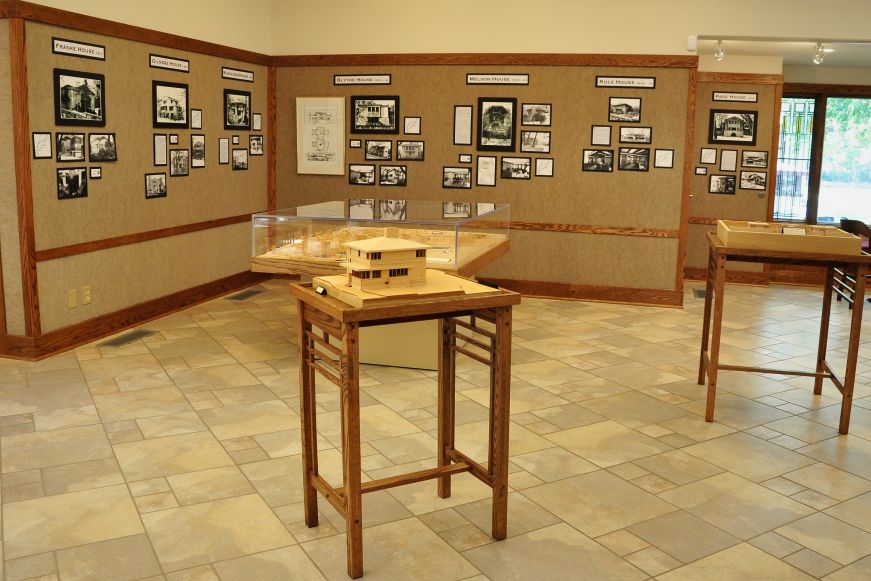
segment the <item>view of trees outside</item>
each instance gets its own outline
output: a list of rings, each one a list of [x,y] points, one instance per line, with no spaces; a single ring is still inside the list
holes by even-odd
[[[871,98],[837,98],[829,97],[826,104],[826,119],[818,210],[818,222],[837,222],[843,217],[871,222]]]

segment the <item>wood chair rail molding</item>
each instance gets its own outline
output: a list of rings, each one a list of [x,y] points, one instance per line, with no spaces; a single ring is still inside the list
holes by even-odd
[[[482,275],[481,279],[491,282],[510,290],[520,293],[525,296],[534,297],[556,298],[615,303],[623,303],[656,306],[683,307],[683,292],[678,290],[615,287],[611,286],[583,285],[568,283],[494,278]]]
[[[513,221],[502,223],[487,222],[487,228],[510,228],[516,230],[557,232],[577,234],[592,234],[611,235],[652,238],[678,238],[681,231],[674,229],[661,229],[642,227],[634,227],[590,225]]]
[[[271,57],[269,65],[279,67],[326,66],[342,66],[439,65],[550,66],[592,66],[686,68],[695,69],[698,65],[698,56],[614,54],[533,53],[408,53],[406,54],[352,54],[330,55],[283,55]]]
[[[808,95],[813,95],[822,94],[832,96],[846,96],[871,97],[871,86],[867,85],[836,85],[822,84],[800,83],[784,83],[783,88],[783,93],[791,95],[797,94]]]
[[[743,73],[713,72],[699,71],[696,78],[697,82],[728,83],[763,84],[770,84],[772,85],[783,84],[784,80],[783,75]]]

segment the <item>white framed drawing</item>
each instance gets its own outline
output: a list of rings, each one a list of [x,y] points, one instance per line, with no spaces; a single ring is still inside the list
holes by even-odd
[[[535,158],[535,175],[541,177],[553,177],[554,173],[554,158]]]
[[[654,154],[654,168],[674,168],[674,149],[655,149]]]
[[[736,171],[737,165],[737,158],[738,150],[722,149],[720,155],[720,171]]]
[[[495,156],[478,156],[477,163],[476,186],[496,186],[496,162],[497,160]]]
[[[318,174],[343,175],[345,170],[344,163],[344,128],[345,122],[344,97],[297,97],[297,174]]]

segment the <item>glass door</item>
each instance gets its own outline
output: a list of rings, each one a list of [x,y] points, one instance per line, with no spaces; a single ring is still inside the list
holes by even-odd
[[[857,219],[867,223],[871,222],[871,98],[827,97],[817,217],[819,223],[839,223],[841,218]]]

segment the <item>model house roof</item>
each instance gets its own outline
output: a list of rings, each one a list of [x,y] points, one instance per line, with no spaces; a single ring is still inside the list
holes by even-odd
[[[352,249],[369,252],[392,251],[413,250],[430,248],[429,245],[413,241],[400,238],[395,235],[396,228],[385,228],[385,236],[375,237],[369,239],[344,243],[345,246]]]

